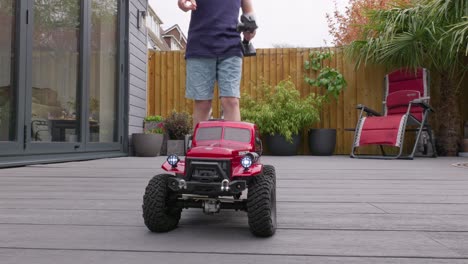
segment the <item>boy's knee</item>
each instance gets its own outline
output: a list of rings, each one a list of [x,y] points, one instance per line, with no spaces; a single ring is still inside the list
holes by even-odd
[[[233,97],[224,97],[221,99],[222,103],[223,109],[235,109],[239,108],[239,98]]]
[[[224,97],[226,98],[222,98],[222,102],[224,117],[225,120],[232,121],[241,121],[239,105],[239,99],[235,97]]]
[[[199,101],[195,101],[195,103],[194,105],[197,110],[205,112],[211,110],[211,101],[209,100],[201,100]]]
[[[194,129],[197,123],[201,121],[205,121],[209,119],[211,114],[211,100],[204,100],[198,101],[198,100],[194,102],[193,111],[193,125]]]

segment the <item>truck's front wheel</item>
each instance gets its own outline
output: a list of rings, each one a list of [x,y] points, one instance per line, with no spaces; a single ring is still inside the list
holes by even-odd
[[[276,178],[274,166],[265,165],[263,169],[263,173],[253,178],[248,188],[247,208],[250,230],[255,236],[266,237],[272,236],[276,230]]]
[[[181,215],[181,209],[176,207],[175,204],[177,198],[167,186],[168,178],[172,175],[165,174],[161,174],[153,177],[148,184],[143,199],[143,216],[145,224],[151,232],[166,232],[176,228],[179,222]]]

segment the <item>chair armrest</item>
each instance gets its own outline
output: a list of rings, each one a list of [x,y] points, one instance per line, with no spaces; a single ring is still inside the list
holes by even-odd
[[[436,111],[426,102],[429,99],[427,98],[418,98],[420,99],[416,99],[412,101],[411,100],[411,104],[414,104],[422,107],[427,110],[431,110],[429,111],[434,112]]]
[[[381,114],[376,111],[372,109],[367,107],[367,106],[360,104],[359,103],[356,107],[356,109],[362,110],[368,114],[368,115],[377,116],[381,116]]]

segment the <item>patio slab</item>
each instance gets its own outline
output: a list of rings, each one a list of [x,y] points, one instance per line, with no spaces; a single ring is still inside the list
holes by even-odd
[[[144,188],[153,175],[161,173],[160,165],[166,157],[148,158],[130,157],[0,169],[0,263],[189,263],[418,263],[468,263],[468,168],[454,164],[467,162],[468,158],[448,158],[404,160],[357,160],[342,156],[322,157],[304,156],[280,157],[264,156],[263,163],[275,165],[277,173],[278,224],[277,235],[266,239],[255,238],[249,233],[246,213],[225,211],[213,216],[208,216],[195,209],[184,210],[179,228],[169,233],[159,234],[150,233],[143,224],[141,205]]]

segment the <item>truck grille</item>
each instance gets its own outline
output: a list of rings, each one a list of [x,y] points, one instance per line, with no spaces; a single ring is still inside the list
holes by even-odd
[[[229,180],[231,175],[231,171],[230,160],[217,160],[195,159],[186,159],[186,176],[187,180],[192,181],[207,182],[205,183],[216,182],[220,182],[225,179]]]

